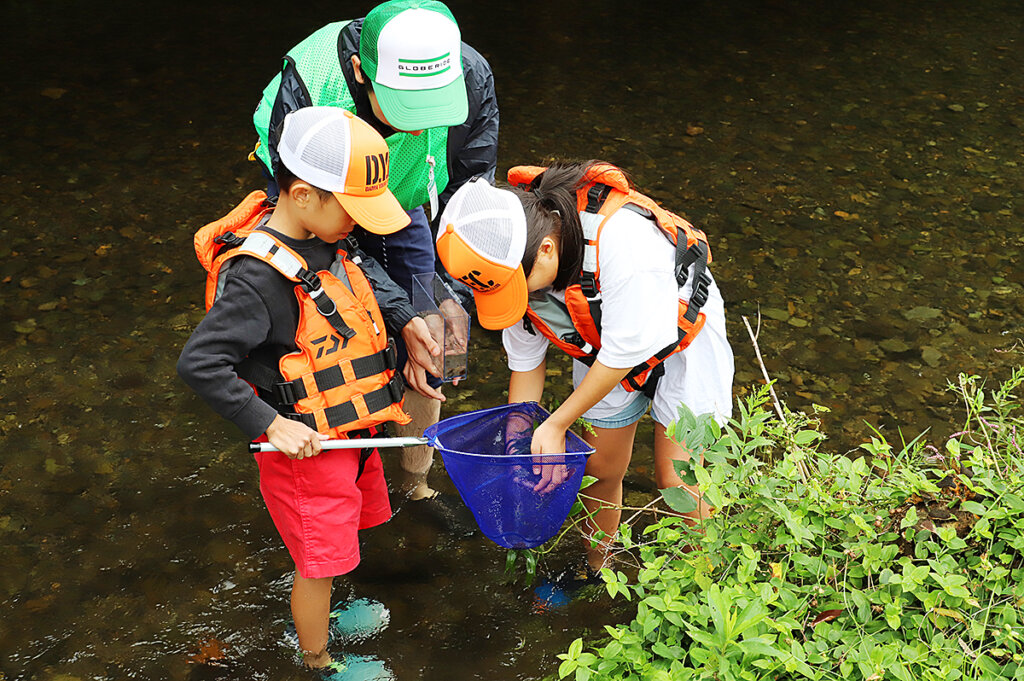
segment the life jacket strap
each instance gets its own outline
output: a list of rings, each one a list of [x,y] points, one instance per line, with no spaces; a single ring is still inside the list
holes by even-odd
[[[282,413],[284,417],[301,422],[315,430],[320,430],[319,420],[322,419],[324,427],[328,429],[340,428],[347,424],[352,423],[368,415],[385,409],[394,404],[400,403],[404,394],[404,382],[400,376],[395,376],[390,382],[383,387],[360,396],[355,400],[343,403],[311,413]],[[363,403],[366,413],[361,415],[356,401]]]
[[[321,393],[346,384],[345,369],[350,366],[352,376],[351,380],[358,380],[390,370],[395,370],[397,366],[397,355],[394,340],[389,339],[387,348],[367,356],[341,362],[314,372],[310,376],[317,389]],[[305,376],[288,381],[277,381],[271,386],[275,397],[282,405],[292,405],[309,396]]]
[[[676,251],[674,273],[678,284],[681,288],[687,281],[689,267],[698,261],[702,261],[706,267],[708,256],[708,246],[703,242],[698,240],[692,246],[686,247],[687,239],[682,227],[678,227],[677,234]]]
[[[602,183],[596,183],[587,191],[587,204],[584,211],[588,213],[598,213],[611,191],[612,187]]]
[[[688,307],[684,317],[691,324],[695,323],[702,307],[706,304],[709,292],[710,278],[707,272],[709,250],[706,244],[699,240],[684,250],[683,246],[686,242],[686,236],[681,227],[677,231],[677,239],[676,259],[674,271],[679,288],[686,284],[688,279],[690,265],[694,266],[694,279],[691,296],[687,303]]]
[[[665,374],[664,360],[674,352],[679,345],[686,333],[680,330],[678,340],[668,345],[659,351],[647,362],[633,368],[624,379],[634,391],[641,391],[652,400],[658,379]],[[646,379],[643,383],[637,380],[639,376],[648,371]],[[651,364],[652,360],[658,362],[652,368]]]
[[[239,246],[245,241],[245,238],[237,235],[231,230],[219,235],[213,239],[214,243],[225,245],[226,247],[231,248]]]
[[[346,324],[338,311],[335,303],[324,290],[319,275],[303,267],[297,275],[304,290],[314,302],[320,314],[346,339],[351,339],[356,335],[356,331]]]
[[[594,354],[594,348],[591,344],[584,340],[582,336],[579,332],[574,331],[562,335],[561,340],[574,346],[584,353],[588,355]]]

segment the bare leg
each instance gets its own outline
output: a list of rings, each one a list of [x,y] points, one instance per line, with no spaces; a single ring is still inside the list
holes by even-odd
[[[660,489],[672,487],[685,487],[694,497],[698,503],[697,509],[685,515],[696,521],[708,517],[710,509],[700,497],[697,486],[686,485],[676,473],[672,461],[677,460],[687,460],[691,458],[689,451],[667,436],[665,427],[655,421],[655,441],[654,446],[656,483]]]
[[[300,576],[296,569],[291,595],[291,608],[298,638],[305,664],[311,667],[324,667],[332,661],[327,651],[328,631],[332,577],[309,579]]]
[[[586,433],[583,438],[597,450],[589,459],[585,470],[586,474],[594,477],[598,480],[583,491],[584,495],[595,499],[584,499],[584,505],[588,512],[596,512],[591,520],[586,523],[588,532],[592,535],[600,530],[606,535],[594,549],[587,543],[587,558],[589,566],[596,571],[602,567],[608,555],[621,519],[621,512],[617,507],[622,505],[623,479],[631,458],[637,423],[628,426],[613,429],[595,428],[595,434]]]
[[[411,500],[416,501],[433,495],[434,491],[428,485],[427,476],[433,462],[433,448],[426,446],[401,448],[399,485],[402,491],[407,494]],[[412,418],[410,423],[396,428],[398,435],[420,437],[425,429],[439,420],[441,402],[423,396],[411,390],[406,392],[404,407]]]

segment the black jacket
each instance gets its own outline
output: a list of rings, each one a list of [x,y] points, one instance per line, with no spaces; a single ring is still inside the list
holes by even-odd
[[[469,180],[481,175],[493,184],[496,172],[499,113],[491,68],[485,58],[463,41],[462,46],[463,70],[468,100],[468,116],[464,123],[449,129],[447,146],[448,184],[439,197],[439,215],[430,216],[435,237],[440,215],[452,194]],[[371,125],[385,138],[395,132],[377,119],[372,110],[366,88],[355,80],[351,57],[359,54],[359,40],[363,19],[356,19],[340,31],[337,52],[338,63],[356,107],[356,115]],[[276,132],[287,113],[314,104],[306,87],[291,61],[285,60],[280,87],[271,114],[268,137],[270,158],[275,168],[279,161]],[[382,313],[393,318],[412,317],[413,311],[403,290],[395,283],[393,291],[387,282],[373,281]],[[435,268],[456,292],[465,306],[471,305],[472,297],[467,287],[451,278],[439,263],[435,263]],[[403,309],[386,309],[397,304]]]

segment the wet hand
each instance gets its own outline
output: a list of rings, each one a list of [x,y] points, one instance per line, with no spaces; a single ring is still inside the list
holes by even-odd
[[[291,420],[278,415],[266,430],[266,434],[271,444],[291,459],[301,459],[319,455],[322,450],[321,441],[329,439],[329,435],[321,434],[300,422]]]
[[[403,374],[408,385],[414,390],[424,396],[444,402],[445,398],[441,392],[428,384],[426,375],[428,372],[436,377],[440,377],[435,365],[434,357],[439,356],[442,348],[435,342],[425,321],[419,317],[415,317],[403,328],[401,334],[406,346],[408,358]]]
[[[558,456],[534,458],[533,475],[539,475],[540,479],[533,490],[539,494],[545,494],[555,490],[569,477],[567,466],[563,463],[556,463]],[[565,449],[566,428],[562,428],[555,424],[552,419],[548,419],[534,431],[531,447],[531,453],[535,455],[546,454],[564,454]]]

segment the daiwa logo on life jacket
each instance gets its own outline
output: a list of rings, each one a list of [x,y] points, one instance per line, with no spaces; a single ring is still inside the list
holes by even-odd
[[[366,186],[366,191],[370,191],[378,189],[387,185],[389,169],[389,152],[367,155],[364,157],[366,166],[365,170]]]
[[[499,286],[493,279],[481,280],[482,274],[479,270],[473,270],[468,273],[459,279],[476,290],[482,292],[487,292]]]
[[[332,334],[311,340],[313,347],[317,347],[316,359],[319,359],[325,355],[329,355],[334,353],[340,349],[345,349],[349,341],[349,338],[340,338]],[[327,348],[328,343],[331,345]]]
[[[398,75],[402,77],[423,77],[437,75],[448,71],[451,67],[451,54],[450,52],[435,58],[422,60],[404,59],[398,59]]]

